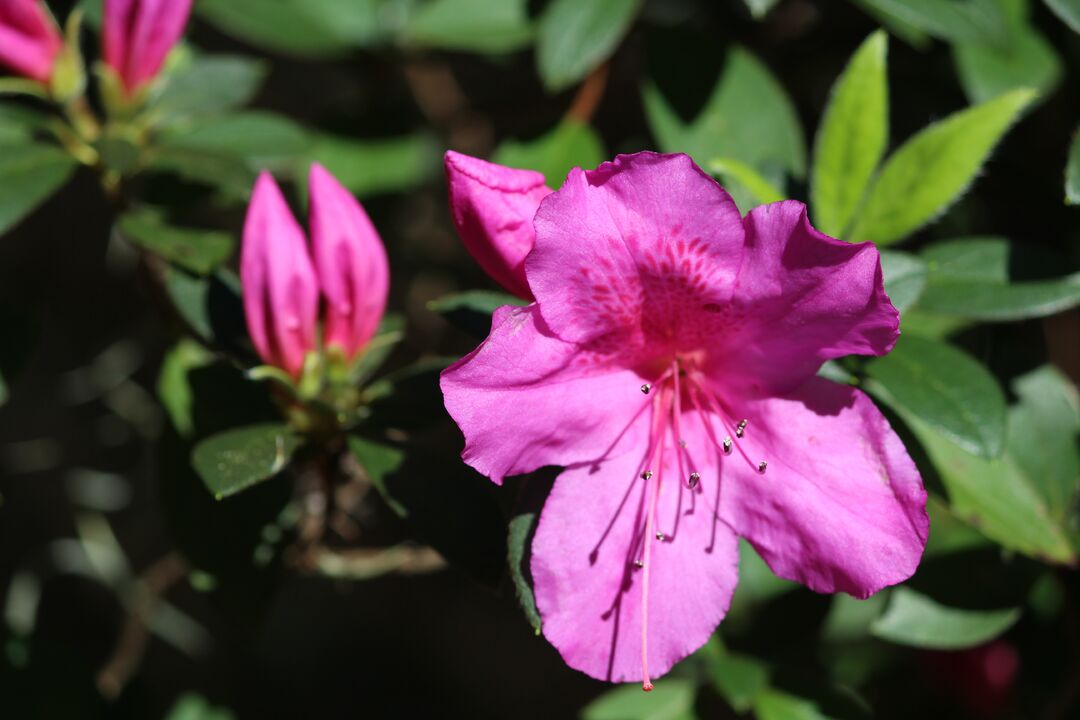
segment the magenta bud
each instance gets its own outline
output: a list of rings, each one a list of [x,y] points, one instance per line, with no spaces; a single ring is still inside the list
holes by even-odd
[[[159,71],[166,57],[182,35],[191,12],[192,0],[105,0],[103,20],[103,53],[105,62],[119,77],[127,94],[132,95],[153,79]]]
[[[50,82],[57,57],[63,47],[63,40],[54,20],[40,0],[0,0],[0,64],[17,74],[46,85]]]

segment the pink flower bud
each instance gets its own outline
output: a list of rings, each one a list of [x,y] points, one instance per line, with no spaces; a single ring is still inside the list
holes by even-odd
[[[254,188],[244,227],[240,267],[245,312],[249,334],[260,357],[268,364],[280,367],[295,377],[301,373],[306,353],[316,348],[316,328],[319,300],[319,288],[303,231],[290,210],[273,178],[265,171],[260,176]]]
[[[448,150],[445,156],[445,165],[449,189],[451,211],[458,231],[466,248],[485,272],[512,294],[530,301],[534,297],[525,278],[524,261],[536,242],[533,219],[542,199],[553,191],[546,186],[544,175],[534,171],[513,169]]]
[[[192,0],[105,0],[103,22],[103,52],[105,61],[118,75],[127,93],[132,95],[156,76],[168,54],[182,35],[191,11]]]
[[[349,359],[354,358],[375,333],[384,312],[389,288],[389,271],[386,253],[379,236],[364,210],[354,197],[321,165],[313,164],[310,171],[310,229],[315,263],[322,291],[327,301],[324,328],[324,345],[337,345]]]
[[[0,64],[18,74],[47,85],[51,78],[56,58],[63,45],[62,37],[54,21],[40,0],[0,0]]]

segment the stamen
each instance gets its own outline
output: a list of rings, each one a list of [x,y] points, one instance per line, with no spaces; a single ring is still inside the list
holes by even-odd
[[[659,541],[663,542],[666,538],[665,534],[661,531],[657,531],[655,535],[656,539]]]
[[[688,485],[690,489],[694,489],[698,486],[700,479],[700,473],[696,472],[692,472],[688,479]]]
[[[639,568],[639,569],[644,567],[644,562],[643,560],[639,558],[640,559],[635,559],[634,564],[635,567]]]
[[[732,450],[733,443],[731,437],[727,435],[723,442],[723,450],[725,454],[730,454]]]
[[[739,439],[743,438],[745,429],[748,423],[748,419],[742,419],[738,424],[736,431],[736,435]]]
[[[651,470],[647,470],[643,472],[642,472],[640,478],[647,481],[652,478],[653,474]]]
[[[647,383],[642,385],[641,385],[640,389],[643,394],[647,395],[650,393],[651,389],[651,385]]]
[[[764,474],[766,470],[767,466],[767,461],[764,461],[764,460],[759,463],[758,468],[759,473]]]

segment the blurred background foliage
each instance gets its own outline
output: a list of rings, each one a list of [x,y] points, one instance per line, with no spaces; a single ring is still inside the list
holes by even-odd
[[[1078,456],[1080,349],[1080,141],[1080,3],[1068,0],[197,0],[188,38],[140,117],[115,117],[89,142],[68,131],[47,102],[12,94],[0,100],[0,692],[4,717],[208,719],[444,715],[589,719],[1015,717],[1066,718],[1080,714]],[[736,601],[716,637],[644,695],[636,685],[613,689],[570,670],[538,634],[528,575],[528,540],[552,472],[494,487],[457,460],[462,440],[442,410],[435,374],[483,338],[492,309],[505,302],[462,249],[450,224],[440,166],[445,147],[541,171],[555,188],[571,167],[642,149],[689,153],[729,188],[742,208],[787,197],[808,201],[813,223],[834,236],[879,243],[889,295],[903,312],[903,338],[889,357],[831,363],[822,372],[870,391],[903,436],[931,491],[931,540],[915,578],[865,601],[822,596],[776,578],[745,545]],[[257,171],[271,169],[302,208],[307,165],[321,161],[364,202],[387,246],[393,271],[389,317],[365,377],[365,409],[335,447],[310,442],[283,423],[273,386],[243,373],[256,362],[244,331],[234,259],[246,199]],[[49,3],[61,21],[77,4],[91,29],[101,20],[99,1]],[[96,35],[86,32],[81,46],[95,57]]]

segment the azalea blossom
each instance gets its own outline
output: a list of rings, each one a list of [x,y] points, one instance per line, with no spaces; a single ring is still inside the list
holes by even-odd
[[[789,200],[755,208],[743,218],[728,193],[684,155],[637,154],[618,157],[592,171],[572,170],[562,188],[539,201],[533,220],[536,244],[523,263],[533,305],[498,309],[485,343],[442,373],[444,403],[466,438],[463,460],[495,481],[546,466],[563,466],[546,502],[533,540],[531,570],[544,634],[570,665],[598,679],[642,682],[644,688],[706,642],[725,615],[737,582],[738,537],[746,538],[776,574],[824,593],[841,591],[862,598],[911,576],[919,562],[927,539],[926,494],[914,463],[880,411],[862,391],[815,376],[824,361],[851,354],[880,355],[890,351],[899,334],[898,314],[884,291],[878,250],[871,244],[850,244],[824,236],[809,225],[804,204]]]
[[[294,377],[301,375],[307,354],[319,349],[320,295],[325,299],[321,344],[348,362],[356,358],[374,334],[384,312],[388,293],[389,271],[385,249],[373,225],[357,200],[324,167],[313,163],[309,176],[312,249],[270,173],[262,173],[255,184],[245,223],[240,264],[241,280],[247,328],[256,350],[265,363],[281,368]]]
[[[0,65],[20,75],[46,85],[50,82],[57,57],[63,46],[61,34],[52,16],[40,0],[3,0],[0,4]]]
[[[118,76],[127,94],[132,95],[156,77],[167,56],[183,34],[191,12],[192,0],[105,0],[103,11],[103,54],[105,62]]]

